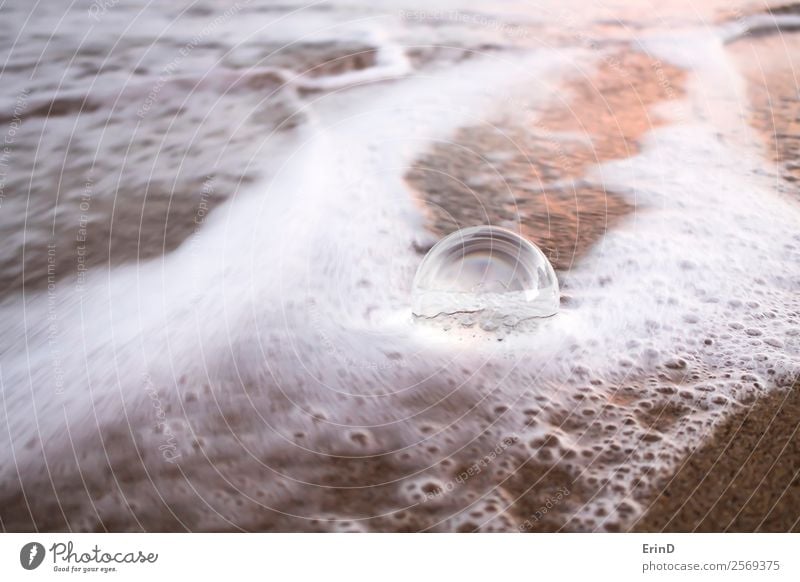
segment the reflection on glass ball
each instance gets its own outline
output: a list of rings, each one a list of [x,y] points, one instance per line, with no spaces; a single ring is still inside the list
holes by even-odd
[[[559,305],[559,290],[556,275],[548,259],[538,247],[510,230],[492,226],[479,226],[465,228],[450,234],[438,242],[427,254],[418,268],[413,284],[412,311],[418,317],[432,318],[459,314],[478,315],[485,330],[501,324],[512,325],[516,322],[535,317],[548,317],[557,313]]]

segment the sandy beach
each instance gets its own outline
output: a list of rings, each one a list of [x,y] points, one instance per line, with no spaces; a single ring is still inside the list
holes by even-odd
[[[797,8],[711,2],[691,9],[682,3],[596,5],[512,2],[496,8],[465,0],[434,11],[408,2],[301,4],[241,3],[225,8],[210,0],[166,8],[79,2],[71,9],[41,6],[24,27],[30,6],[12,1],[0,23],[6,30],[5,58],[0,124],[8,145],[0,161],[0,228],[7,243],[0,252],[0,388],[0,527],[5,531],[420,531],[449,532],[800,531],[800,331],[800,181]],[[561,313],[543,322],[493,331],[422,326],[409,313],[414,271],[436,240],[460,228],[484,223],[511,229],[539,245],[556,270],[561,290]]]

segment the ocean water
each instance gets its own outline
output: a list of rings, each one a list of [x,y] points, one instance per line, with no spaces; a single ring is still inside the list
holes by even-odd
[[[479,2],[362,2],[203,2],[163,5],[108,0],[61,5],[12,2],[3,6],[3,128],[6,138],[0,216],[3,237],[0,354],[0,491],[5,529],[447,531],[612,530],[628,528],[689,451],[709,439],[716,423],[768,392],[791,385],[800,373],[800,205],[779,191],[768,169],[762,140],[749,126],[747,89],[724,44],[746,27],[753,5],[722,3],[615,3],[589,9],[581,3]],[[558,279],[568,298],[558,315],[532,327],[455,333],[416,323],[411,313],[412,280],[431,235],[404,174],[420,155],[464,126],[491,120],[500,106],[522,98],[536,109],[561,98],[565,80],[591,71],[606,57],[605,44],[624,45],[690,71],[686,97],[662,106],[669,123],[646,134],[640,154],[594,167],[584,180],[628,197],[637,210]]]

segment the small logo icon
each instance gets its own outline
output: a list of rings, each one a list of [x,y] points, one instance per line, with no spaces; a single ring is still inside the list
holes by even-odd
[[[23,568],[27,570],[32,570],[38,567],[43,562],[45,555],[45,549],[42,544],[35,542],[29,542],[23,546],[20,552],[20,562]]]

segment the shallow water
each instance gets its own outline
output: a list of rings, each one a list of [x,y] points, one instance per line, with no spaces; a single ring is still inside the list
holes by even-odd
[[[800,374],[800,245],[798,200],[778,192],[761,139],[750,127],[745,83],[725,49],[732,7],[658,2],[658,11],[634,3],[565,13],[561,3],[507,2],[489,12],[478,2],[452,2],[454,12],[436,12],[410,2],[285,4],[239,3],[233,11],[213,1],[179,8],[86,2],[71,9],[44,5],[26,20],[27,2],[6,8],[4,52],[4,131],[15,130],[0,200],[0,224],[10,244],[4,257],[0,375],[5,429],[0,431],[3,528],[11,529],[524,530],[610,530],[627,528],[645,508],[658,479],[670,474],[689,450],[705,440],[719,420]],[[403,177],[421,155],[465,126],[491,122],[497,110],[521,99],[534,111],[562,98],[562,83],[599,65],[606,43],[628,46],[690,71],[686,98],[663,105],[670,123],[647,134],[637,155],[596,166],[583,179],[628,198],[636,211],[559,278],[566,300],[559,315],[531,328],[458,334],[415,323],[411,315],[411,284],[421,257],[416,249],[431,243],[419,202]],[[82,263],[81,242],[96,255]]]

